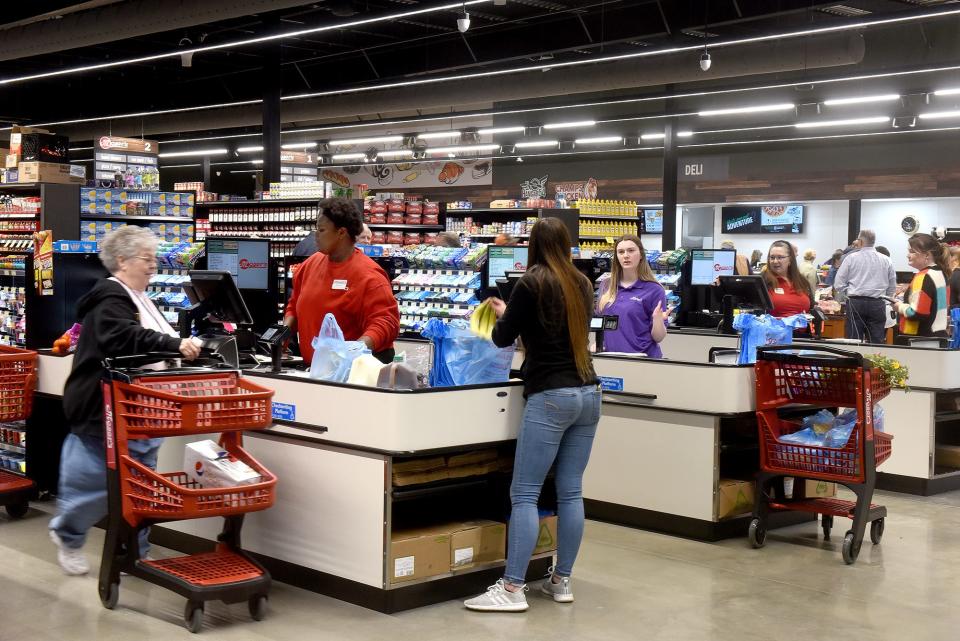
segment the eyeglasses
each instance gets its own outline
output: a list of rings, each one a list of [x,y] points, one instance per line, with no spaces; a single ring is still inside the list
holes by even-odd
[[[771,262],[777,262],[790,259],[789,258],[789,256],[783,256],[769,255],[768,257],[768,261]]]
[[[133,258],[139,259],[144,261],[148,263],[156,263],[157,261],[157,257],[155,256],[134,256]]]

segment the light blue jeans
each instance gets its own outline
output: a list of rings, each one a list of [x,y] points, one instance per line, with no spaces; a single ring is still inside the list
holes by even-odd
[[[50,521],[49,528],[55,532],[66,547],[77,549],[83,547],[88,530],[108,514],[105,450],[104,438],[70,433],[64,441],[61,458],[57,507],[57,515]],[[156,469],[157,458],[162,439],[132,439],[127,442],[130,455],[141,463],[152,469]],[[147,540],[148,529],[143,529],[139,535],[141,558],[145,557],[149,548]]]
[[[538,502],[543,483],[552,465],[556,461],[555,480],[558,510],[558,540],[557,561],[554,572],[559,576],[570,576],[582,539],[584,524],[584,512],[582,496],[582,477],[588,462],[600,415],[601,392],[595,384],[581,387],[559,388],[533,394],[528,397],[518,440],[511,487],[512,510],[508,535],[508,555],[504,580],[515,585],[523,585],[530,558],[536,546],[539,531]]]

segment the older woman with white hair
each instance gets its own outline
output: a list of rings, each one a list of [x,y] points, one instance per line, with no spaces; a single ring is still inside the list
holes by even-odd
[[[196,358],[200,353],[198,341],[180,338],[144,292],[157,269],[156,255],[158,240],[149,229],[127,225],[108,235],[101,245],[100,260],[113,275],[100,281],[78,302],[77,317],[83,328],[79,339],[70,374],[64,388],[63,405],[70,431],[62,447],[57,513],[49,525],[51,538],[58,547],[58,562],[67,575],[87,574],[89,564],[82,550],[89,529],[108,513],[107,500],[102,391],[103,363],[104,358],[160,351],[178,352],[187,359]],[[144,464],[155,469],[160,438],[129,441],[130,454]],[[145,557],[147,546],[145,532],[141,532],[141,554]]]

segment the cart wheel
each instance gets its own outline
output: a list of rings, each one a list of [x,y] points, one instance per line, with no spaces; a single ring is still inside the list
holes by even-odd
[[[829,539],[831,531],[833,524],[833,515],[822,515],[822,527],[824,539]]]
[[[766,530],[761,524],[759,518],[754,518],[749,525],[748,538],[753,548],[762,548],[765,542]]]
[[[248,606],[251,617],[256,621],[260,621],[265,617],[267,608],[267,597],[264,595],[258,595],[250,598],[248,602]]]
[[[29,503],[25,501],[21,503],[9,504],[5,506],[5,510],[11,518],[18,519],[26,515],[29,509]]]
[[[184,617],[186,628],[192,633],[198,633],[202,627],[204,607],[202,602],[194,602],[188,601],[185,607]]]
[[[119,596],[119,583],[111,583],[107,591],[107,595],[101,595],[101,601],[104,607],[110,610],[114,609],[118,602]]]
[[[844,562],[848,565],[852,565],[857,559],[860,549],[860,544],[855,544],[854,541],[855,536],[853,531],[848,531],[844,538],[842,549],[842,554]]]
[[[870,536],[871,540],[874,545],[879,545],[883,536],[885,525],[885,518],[881,518],[871,522]]]

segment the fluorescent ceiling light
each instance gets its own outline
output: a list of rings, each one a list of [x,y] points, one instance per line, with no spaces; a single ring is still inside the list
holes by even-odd
[[[813,121],[796,123],[795,126],[801,129],[810,128],[843,126],[869,124],[891,123],[892,118],[884,116],[877,117],[869,117],[850,119],[818,121]]]
[[[889,102],[898,100],[901,98],[900,94],[885,94],[879,95],[855,97],[823,100],[824,106],[839,106],[860,104],[882,102]]]
[[[407,149],[403,150],[386,150],[377,152],[376,157],[385,159],[392,158],[409,157],[413,156],[414,151]]]
[[[249,161],[249,162],[256,165],[261,165],[265,162],[264,161],[263,159],[256,159]]]
[[[334,146],[361,145],[366,144],[375,144],[401,142],[403,141],[403,136],[399,135],[390,135],[386,136],[359,138],[352,139],[334,140],[329,141],[329,145]]]
[[[461,136],[461,131],[444,131],[442,132],[427,132],[416,135],[417,139],[426,140],[440,139],[453,138],[457,138]]]
[[[728,115],[745,114],[771,112],[793,110],[797,107],[792,103],[777,103],[779,104],[759,105],[750,107],[728,108],[712,110],[707,110],[698,112],[698,116],[704,117]]]
[[[158,158],[188,157],[193,156],[203,156],[224,154],[228,153],[228,150],[224,148],[217,148],[215,149],[206,149],[189,151],[171,152],[158,154]]]
[[[594,144],[623,143],[623,136],[606,136],[604,137],[596,137],[575,139],[575,144]]]
[[[953,118],[960,117],[960,110],[952,110],[954,111],[931,112],[923,114],[919,114],[919,119],[934,119]]]
[[[680,138],[688,138],[693,136],[695,132],[691,131],[679,131],[676,135]]]
[[[281,149],[308,149],[315,148],[318,144],[315,142],[308,142],[306,143],[297,143],[285,144],[281,145]]]
[[[592,127],[596,125],[596,121],[592,120],[586,120],[582,121],[578,121],[555,123],[542,125],[544,130],[550,130],[572,128],[577,128]]]
[[[501,148],[499,144],[481,144],[479,145],[453,146],[448,147],[428,148],[425,152],[432,154],[467,153],[472,152],[490,151]]]
[[[559,144],[557,140],[534,140],[532,141],[517,142],[514,147],[520,149],[531,148],[541,148],[555,146]]]
[[[960,88],[952,88],[948,89],[938,90],[934,92],[934,96],[947,96],[956,95],[960,94]]]
[[[236,152],[243,153],[262,152],[265,148],[262,146],[247,146],[243,147],[239,147]]]
[[[642,140],[660,140],[665,138],[665,134],[661,133],[652,133],[648,134],[644,134],[640,136]]]
[[[526,128],[523,126],[509,126],[507,127],[503,127],[480,129],[476,132],[480,135],[492,135],[506,133],[520,133],[524,132]]]
[[[333,161],[356,160],[367,160],[366,154],[362,153],[347,153],[343,154],[336,154],[331,157]]]

